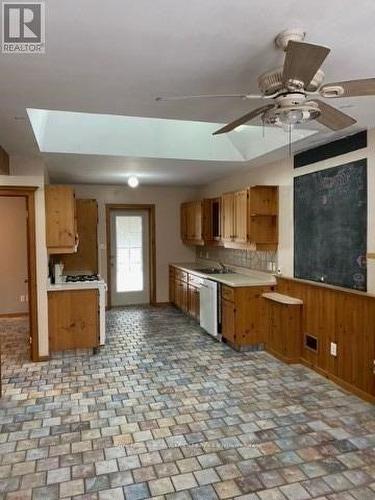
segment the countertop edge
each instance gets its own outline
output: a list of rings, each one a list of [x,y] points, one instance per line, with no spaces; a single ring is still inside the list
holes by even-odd
[[[229,280],[219,275],[209,275],[201,272],[185,264],[174,263],[170,263],[170,265],[181,270],[205,279],[208,279],[222,284],[234,288],[241,288],[261,286],[276,286],[277,282],[275,277],[272,274],[269,279],[264,279],[264,280],[236,272],[236,276],[241,276],[244,280],[244,281],[248,280],[248,283],[236,283]]]

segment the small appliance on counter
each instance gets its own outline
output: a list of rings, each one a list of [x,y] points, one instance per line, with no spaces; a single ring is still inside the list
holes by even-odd
[[[63,275],[64,264],[60,263],[55,263],[54,266],[54,281],[56,284],[60,284],[64,282],[65,281],[65,277]]]

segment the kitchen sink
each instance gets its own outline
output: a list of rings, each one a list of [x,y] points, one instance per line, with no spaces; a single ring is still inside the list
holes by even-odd
[[[225,269],[219,268],[221,269],[215,268],[205,268],[201,269],[197,269],[199,272],[210,275],[211,274],[235,274],[235,272],[229,269]]]

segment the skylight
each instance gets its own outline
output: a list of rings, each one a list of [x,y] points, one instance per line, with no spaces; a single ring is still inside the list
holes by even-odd
[[[144,158],[158,158],[187,160],[241,162],[250,160],[286,145],[289,139],[285,131],[276,127],[266,127],[251,125],[245,125],[232,132],[218,136],[212,136],[212,133],[224,124],[218,123],[113,115],[72,112],[28,108],[27,111],[40,151],[48,153],[68,153],[86,155],[103,155]],[[291,140],[295,142],[316,133],[314,130],[294,129]]]

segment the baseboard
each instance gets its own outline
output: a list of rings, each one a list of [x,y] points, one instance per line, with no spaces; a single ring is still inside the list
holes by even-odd
[[[37,362],[43,362],[48,361],[50,360],[50,356],[39,356],[37,360]]]
[[[29,316],[29,313],[27,312],[25,313],[10,313],[0,314],[0,319],[3,318],[12,318],[25,317]]]
[[[318,367],[313,365],[309,362],[303,358],[301,358],[300,363],[309,368],[315,371],[322,376],[330,380],[338,385],[344,389],[363,399],[372,403],[375,403],[375,395],[372,395],[355,386],[324,370]]]
[[[267,352],[279,360],[287,364],[296,364],[301,363],[301,359],[298,357],[294,358],[290,358],[283,355],[272,349],[273,348],[266,347],[265,350]]]
[[[171,302],[167,301],[168,302],[157,302],[153,304],[156,307],[166,307],[172,305]]]

